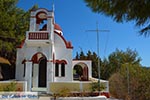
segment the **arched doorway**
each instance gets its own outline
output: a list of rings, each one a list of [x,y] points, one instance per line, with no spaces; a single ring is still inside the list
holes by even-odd
[[[33,65],[32,70],[32,87],[46,87],[47,81],[47,61],[46,57],[43,53],[39,52],[35,54],[34,54],[32,58]]]
[[[38,86],[41,87],[46,87],[46,83],[47,75],[46,74],[47,70],[46,66],[47,68],[47,59],[43,57],[43,59],[42,57],[40,61],[39,62],[39,73]]]
[[[88,68],[86,64],[84,63],[79,63],[75,65],[73,69],[73,80],[86,81],[90,80],[87,78],[89,78],[88,75]]]
[[[82,66],[78,65],[75,65],[73,71],[73,79],[76,80],[81,80],[81,78],[83,75],[83,71]]]

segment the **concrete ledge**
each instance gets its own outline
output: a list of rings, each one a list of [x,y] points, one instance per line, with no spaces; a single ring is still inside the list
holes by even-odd
[[[98,96],[96,97],[61,97],[56,100],[106,100],[108,99],[104,96]]]

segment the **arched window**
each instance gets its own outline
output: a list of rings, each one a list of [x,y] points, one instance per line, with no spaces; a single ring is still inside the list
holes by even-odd
[[[55,76],[58,77],[59,75],[59,64],[57,62],[55,65]]]
[[[26,65],[25,62],[23,67],[24,67],[23,73],[23,77],[25,77],[26,69]]]
[[[47,31],[47,20],[42,20],[39,26],[40,28],[39,27],[40,31]]]
[[[58,77],[65,77],[65,67],[66,61],[62,60],[56,60],[55,67],[55,76]]]
[[[64,77],[65,75],[65,64],[63,62],[61,65],[61,76]]]
[[[38,12],[36,16],[36,30],[39,31],[46,31],[47,29],[46,30],[47,22],[47,14],[48,13],[44,12],[40,11],[42,12]]]

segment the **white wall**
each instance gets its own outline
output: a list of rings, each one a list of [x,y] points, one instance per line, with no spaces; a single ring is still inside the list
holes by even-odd
[[[72,49],[70,49],[66,48],[66,46],[63,40],[59,35],[55,34],[54,36],[55,36],[54,40],[56,41],[54,41],[55,45],[54,44],[55,52],[55,59],[62,60],[66,60],[67,62],[67,64],[65,66],[65,77],[55,77],[55,80],[56,82],[61,81],[72,81],[73,79],[72,75],[73,77],[72,63]]]
[[[22,62],[24,59],[25,54],[24,49],[25,48],[17,48],[17,53],[16,66],[16,70],[15,74],[17,74],[15,76],[16,80],[24,80],[24,75],[23,77],[24,71],[24,64],[22,64]]]
[[[52,51],[51,46],[39,46],[41,47],[34,46],[36,47],[32,46],[33,47],[29,46],[27,47],[25,53],[26,51],[26,60],[31,60],[34,54],[38,53],[39,52],[43,53],[43,54],[46,56],[47,60],[51,60],[52,58],[52,54],[51,53]]]

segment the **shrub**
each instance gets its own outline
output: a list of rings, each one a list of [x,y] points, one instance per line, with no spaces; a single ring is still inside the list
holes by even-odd
[[[99,91],[99,82],[95,82],[91,83],[91,88],[92,92]],[[104,90],[106,87],[105,88],[104,84],[100,84],[100,91]]]
[[[8,85],[3,88],[3,91],[16,91],[16,86],[17,82],[14,81],[12,82]]]

